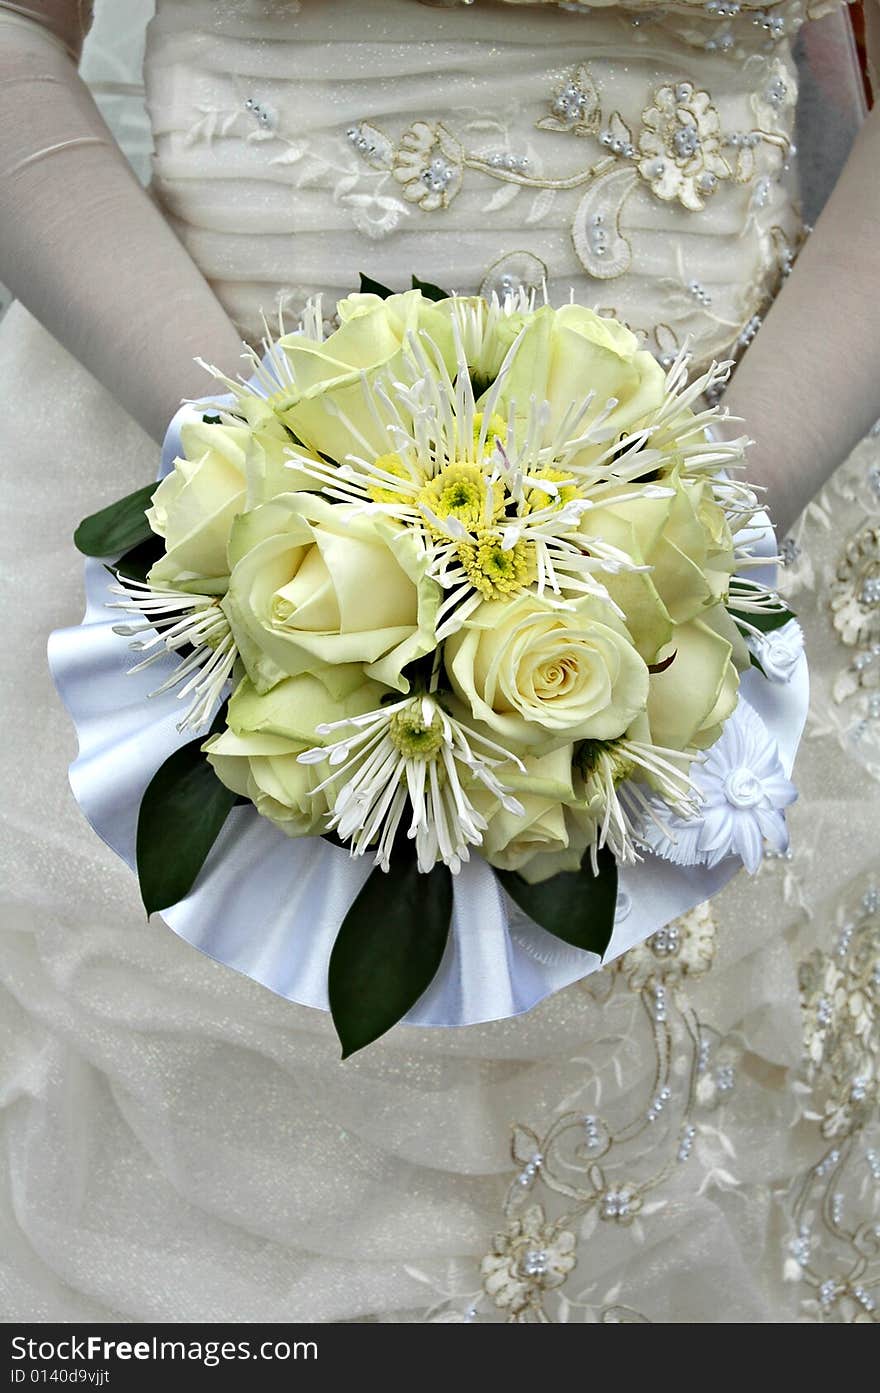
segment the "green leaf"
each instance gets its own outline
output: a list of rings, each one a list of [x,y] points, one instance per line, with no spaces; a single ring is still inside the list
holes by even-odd
[[[377,295],[383,299],[390,298],[395,292],[362,272],[360,274],[360,293]]]
[[[111,569],[115,572],[129,578],[145,581],[150,570],[163,554],[164,542],[162,538],[151,532],[149,537],[125,553]]]
[[[532,886],[516,872],[495,871],[503,888],[530,917],[553,935],[576,947],[603,955],[612,936],[617,898],[618,876],[616,860],[606,847],[598,853],[598,875],[594,876],[587,854],[578,871],[561,873]]]
[[[767,674],[762,664],[756,655],[750,651],[750,664],[758,670],[763,677],[767,678]]]
[[[343,1059],[372,1043],[399,1021],[423,994],[439,968],[448,937],[452,908],[452,875],[446,866],[438,863],[429,874],[419,873],[412,844],[400,838],[394,848],[389,873],[374,869],[349,910],[337,936],[330,959],[328,984],[331,1012],[342,1047]]]
[[[148,915],[176,903],[189,892],[236,799],[236,794],[219,781],[201,748],[208,736],[202,735],[174,752],[154,775],[143,796],[140,807],[137,831],[137,867],[142,899]],[[226,709],[224,704],[215,719],[210,734],[216,733],[225,727]]]
[[[424,298],[434,301],[439,301],[451,298],[449,292],[442,289],[431,282],[423,281],[414,275],[412,277],[412,289],[421,291]]]
[[[782,627],[796,617],[791,611],[784,607],[779,610],[769,610],[761,612],[756,612],[737,610],[735,603],[735,597],[732,596],[728,608],[731,615],[740,628],[742,632],[747,633],[743,628],[743,624],[749,624],[763,634],[770,633]]]
[[[158,484],[153,482],[83,520],[75,531],[74,540],[76,547],[85,555],[97,557],[118,557],[153,535],[144,513],[150,504]]]

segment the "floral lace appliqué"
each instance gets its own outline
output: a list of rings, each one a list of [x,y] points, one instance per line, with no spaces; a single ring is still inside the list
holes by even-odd
[[[762,177],[758,178],[757,149],[764,143],[786,154],[789,139],[774,125],[781,108],[788,104],[789,88],[774,65],[766,66],[765,82],[752,105],[759,124],[750,130],[726,132],[709,92],[686,80],[664,82],[654,89],[635,130],[617,109],[604,118],[598,85],[588,65],[582,62],[563,75],[549,95],[547,113],[535,123],[537,131],[557,133],[596,143],[604,153],[591,163],[566,174],[551,175],[534,168],[527,153],[506,148],[488,151],[471,148],[443,122],[417,119],[395,140],[367,121],[348,128],[348,141],[372,170],[392,175],[404,202],[429,213],[447,211],[463,189],[469,171],[506,187],[483,210],[494,213],[521,190],[532,190],[537,196],[525,221],[538,222],[548,213],[552,196],[564,191],[583,190],[572,221],[572,243],[585,270],[596,279],[610,279],[624,274],[631,262],[631,246],[620,230],[619,215],[634,189],[643,185],[661,202],[676,202],[685,210],[698,214],[723,183],[755,184],[757,205],[761,204]]]

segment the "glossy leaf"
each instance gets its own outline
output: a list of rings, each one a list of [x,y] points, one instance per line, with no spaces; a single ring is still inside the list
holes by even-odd
[[[143,796],[140,807],[137,831],[137,867],[142,899],[148,915],[178,902],[190,891],[236,799],[236,794],[220,782],[201,749],[209,735],[204,734],[174,752],[154,775]],[[224,729],[226,714],[224,705],[212,725],[211,734]]]
[[[514,901],[536,922],[553,935],[576,947],[603,955],[613,932],[618,886],[617,864],[613,856],[606,848],[598,853],[598,875],[594,875],[587,855],[578,871],[561,873],[535,885],[528,884],[517,872],[495,871],[501,884]]]
[[[367,294],[374,294],[383,299],[390,298],[395,292],[362,272],[360,274],[360,293]]]
[[[428,874],[419,873],[412,845],[404,840],[395,845],[389,872],[374,869],[347,913],[334,944],[329,965],[329,999],[344,1059],[376,1040],[407,1014],[432,981],[440,965],[449,935],[453,896],[451,872],[440,863]]]
[[[796,616],[786,608],[780,611],[767,611],[759,613],[751,612],[743,615],[745,621],[764,634],[774,632],[789,622]],[[734,613],[734,618],[738,617]]]
[[[450,298],[450,293],[430,282],[424,281],[413,275],[412,278],[412,289],[419,290],[423,296],[425,298],[436,302]]]
[[[164,551],[164,540],[151,532],[148,538],[125,553],[111,569],[116,573],[135,580],[146,581],[147,576],[152,567],[161,557]]]
[[[150,538],[153,534],[145,515],[145,510],[149,507],[157,485],[153,482],[84,519],[74,533],[74,541],[77,548],[86,555],[96,557],[118,557]]]

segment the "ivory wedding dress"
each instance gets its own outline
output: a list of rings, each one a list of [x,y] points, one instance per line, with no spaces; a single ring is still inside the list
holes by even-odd
[[[6,528],[3,563],[10,622],[3,667],[5,900],[0,959],[0,1175],[0,1258],[6,1319],[720,1322],[875,1319],[880,1185],[880,869],[873,844],[880,804],[880,438],[863,441],[784,543],[786,586],[805,629],[815,693],[791,820],[792,849],[605,969],[518,1018],[456,1030],[401,1028],[343,1066],[327,1016],[290,1003],[193,951],[157,919],[145,924],[132,877],[91,832],[64,788],[74,740],[44,665],[46,633],[79,617],[79,563],[68,538],[78,518],[107,500],[110,459],[119,493],[152,476],[156,453],[138,426],[16,305],[0,329]],[[682,3],[427,6],[397,0],[159,0],[143,62],[157,196],[180,237],[247,338],[282,311],[291,322],[308,293],[345,294],[361,271],[400,287],[412,272],[459,291],[538,284],[622,316],[663,360],[690,336],[697,361],[743,352],[805,235],[798,196],[815,209],[831,179],[814,157],[798,172],[793,135],[810,142],[809,67],[801,1]],[[824,36],[823,58],[845,30],[835,18],[805,28]],[[108,67],[97,86],[111,106],[126,89]],[[792,657],[781,644],[768,656],[783,680]]]

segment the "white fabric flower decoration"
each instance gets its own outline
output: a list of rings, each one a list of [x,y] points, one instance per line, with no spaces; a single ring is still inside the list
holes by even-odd
[[[778,852],[788,849],[788,833],[782,810],[797,798],[796,789],[784,774],[776,746],[758,715],[751,707],[741,702],[698,772],[696,781],[705,795],[703,824],[698,847],[711,867],[731,853],[738,854],[749,872],[754,873],[762,860],[764,839]]]
[[[779,853],[788,848],[788,835],[783,810],[797,798],[796,790],[783,771],[776,745],[757,713],[741,701],[702,763],[694,771],[694,781],[704,797],[701,816],[689,823],[677,818],[660,817],[667,830],[652,826],[646,829],[645,841],[657,854],[677,864],[704,864],[712,867],[731,854],[739,855],[750,874],[757,870],[763,855],[764,840]]]
[[[749,647],[756,657],[768,679],[774,682],[789,683],[797,667],[804,648],[804,639],[802,630],[796,621],[791,621],[778,629],[765,635],[751,636],[746,640]]]

